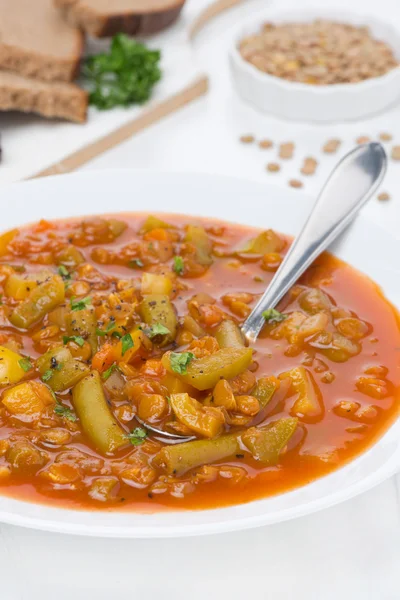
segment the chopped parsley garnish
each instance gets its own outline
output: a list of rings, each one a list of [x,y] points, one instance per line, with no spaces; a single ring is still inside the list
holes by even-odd
[[[77,416],[72,411],[72,410],[62,404],[57,400],[57,403],[54,408],[54,411],[57,415],[65,418],[72,422],[74,422],[77,420]]]
[[[180,256],[175,256],[173,260],[173,269],[178,275],[182,275],[184,271],[184,262],[182,257]]]
[[[170,355],[170,364],[173,371],[179,374],[186,374],[187,368],[191,362],[195,357],[193,353],[189,352],[177,353],[172,352]]]
[[[84,62],[82,72],[84,85],[89,91],[90,103],[101,110],[107,110],[117,106],[129,107],[133,104],[144,104],[151,96],[154,85],[159,81],[162,75],[160,67],[161,54],[159,50],[153,50],[123,34],[118,34],[114,36],[109,50],[89,57]]]
[[[63,344],[65,345],[70,341],[75,342],[79,347],[83,347],[85,340],[82,336],[63,336]]]
[[[91,301],[92,302],[90,297],[88,297],[78,300],[72,298],[70,303],[72,312],[73,311],[78,311],[83,310],[89,305],[91,305]]]
[[[144,330],[146,335],[150,338],[153,338],[159,335],[167,335],[171,333],[169,329],[160,323],[157,323],[152,326],[151,327]]]
[[[71,278],[71,276],[68,270],[64,265],[60,265],[58,268],[58,272],[64,281],[70,280]]]
[[[116,337],[118,337],[118,335],[114,335],[114,333],[116,334],[119,332],[113,332],[113,330],[117,327],[115,322],[114,320],[110,320],[110,321],[104,330],[102,330],[98,328],[96,329],[96,333],[97,335],[102,337],[106,336],[110,333]]]
[[[111,375],[114,371],[119,370],[118,365],[116,364],[114,364],[110,366],[102,375],[103,380],[106,381]]]
[[[52,378],[53,374],[53,370],[50,369],[43,373],[42,377],[42,381],[46,382],[50,380]]]
[[[121,339],[122,349],[122,356],[130,349],[134,347],[134,343],[132,337],[130,333],[124,335]]]
[[[27,358],[23,358],[18,361],[19,366],[21,367],[24,372],[27,372],[33,368],[33,366],[29,357],[25,357]]]
[[[147,437],[147,432],[144,428],[138,427],[126,436],[129,440],[131,444],[135,446],[140,445],[144,442]]]
[[[142,268],[144,267],[144,263],[140,259],[136,258],[129,261],[128,266],[132,268]]]
[[[288,315],[281,313],[275,309],[271,308],[273,309],[268,309],[262,313],[262,315],[267,322],[272,323],[277,322],[275,323],[280,322],[286,319]]]

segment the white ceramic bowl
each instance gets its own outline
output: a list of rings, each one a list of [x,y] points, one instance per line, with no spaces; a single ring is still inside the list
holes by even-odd
[[[296,191],[243,180],[212,175],[167,173],[146,171],[108,170],[100,172],[89,171],[72,175],[51,177],[2,187],[1,194],[6,209],[2,215],[2,228],[6,229],[43,218],[53,218],[121,211],[139,211],[187,213],[219,218],[259,227],[271,227],[290,234],[297,234],[312,204],[312,199]],[[143,514],[131,512],[74,511],[16,500],[0,495],[0,522],[59,532],[99,536],[153,538],[209,534],[243,529],[278,522],[314,512],[355,496],[388,478],[400,468],[400,419],[387,432],[371,449],[346,466],[302,488],[277,496],[241,505],[211,510]],[[400,242],[374,224],[360,217],[334,250],[337,255],[368,274],[383,286],[386,294],[393,303],[400,305],[399,268],[398,258]]]
[[[230,50],[230,64],[235,86],[241,97],[258,109],[285,119],[315,122],[330,122],[356,120],[384,110],[400,98],[400,66],[382,76],[355,83],[320,86],[288,81],[262,72],[242,58],[238,49],[238,44],[244,37],[258,33],[263,23],[309,22],[319,18],[349,23],[359,26],[368,26],[375,38],[386,41],[394,50],[396,57],[400,60],[400,33],[395,27],[376,18],[366,16],[361,13],[316,9],[312,10],[281,12],[264,11],[254,16],[235,32]]]

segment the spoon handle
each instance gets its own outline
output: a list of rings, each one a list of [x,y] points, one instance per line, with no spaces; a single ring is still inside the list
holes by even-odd
[[[254,342],[265,322],[262,312],[269,308],[274,308],[277,304],[321,252],[325,250],[351,222],[382,181],[387,168],[387,157],[381,144],[373,142],[358,147],[349,152],[336,166],[319,195],[312,211],[303,228],[291,246],[286,256],[267,289],[243,325],[242,331],[249,342]]]

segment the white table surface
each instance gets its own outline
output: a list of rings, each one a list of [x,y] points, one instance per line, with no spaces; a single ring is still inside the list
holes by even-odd
[[[252,598],[282,600],[398,600],[400,596],[399,562],[400,558],[400,477],[395,477],[369,492],[343,504],[299,520],[246,532],[179,540],[101,540],[44,533],[0,525],[0,600],[6,600],[92,600],[107,600],[111,598],[182,599]],[[286,185],[289,178],[298,176],[298,165],[303,157],[310,154],[322,159],[318,175],[306,181],[305,191],[316,194],[336,157],[319,155],[318,150],[327,138],[337,136],[344,140],[343,150],[349,148],[358,134],[375,135],[382,131],[390,131],[400,144],[400,107],[363,123],[321,127],[282,122],[258,114],[241,103],[232,90],[227,69],[226,51],[230,36],[229,29],[244,16],[267,5],[264,0],[250,0],[246,5],[236,8],[206,29],[196,41],[196,54],[201,65],[210,73],[212,86],[209,95],[89,164],[84,169],[127,168],[154,168],[163,170],[206,171],[225,174],[241,174],[246,178]],[[400,222],[400,163],[392,163],[384,187],[392,194],[392,200],[384,204],[372,199],[364,213],[396,236]],[[286,164],[281,174],[273,175],[265,172],[264,165],[274,157],[274,151],[261,152],[258,148],[240,145],[237,140],[240,135],[247,132],[279,141],[296,141],[296,158]],[[281,0],[280,6],[326,5],[343,6],[381,15],[400,24],[400,4],[398,0],[322,0],[318,2]]]

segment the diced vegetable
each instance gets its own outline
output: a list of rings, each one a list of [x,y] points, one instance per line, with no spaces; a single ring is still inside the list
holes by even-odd
[[[113,238],[114,239],[115,239],[121,235],[127,228],[127,224],[123,221],[116,219],[112,218],[107,221],[107,222],[109,229],[110,232]]]
[[[57,260],[58,264],[66,265],[67,267],[71,267],[73,268],[78,266],[84,262],[84,258],[81,252],[74,246],[71,244],[61,250],[57,255]]]
[[[143,273],[141,281],[141,292],[143,296],[155,294],[160,295],[170,296],[173,286],[171,279],[164,275],[159,275],[151,273]]]
[[[164,346],[170,343],[175,339],[177,330],[177,318],[175,308],[167,295],[155,294],[148,294],[143,300],[140,305],[140,312],[145,324],[151,327],[157,324],[161,324],[168,329],[170,333],[164,336],[160,336],[160,340],[152,340],[160,346]]]
[[[226,459],[233,456],[241,451],[238,439],[238,434],[230,434],[211,440],[198,440],[165,447],[157,454],[154,460],[167,474],[179,477],[191,469],[207,464]]]
[[[189,225],[186,232],[185,241],[190,243],[195,246],[196,250],[196,259],[199,264],[204,266],[208,266],[213,263],[212,252],[212,242],[208,235],[203,227],[197,226]]]
[[[71,388],[86,375],[90,372],[89,366],[76,359],[73,358],[69,349],[65,347],[59,347],[49,350],[37,360],[37,366],[43,380],[56,392],[60,392]]]
[[[273,230],[270,229],[261,233],[254,239],[248,242],[243,250],[239,251],[243,253],[259,254],[263,255],[269,253],[276,252],[280,252],[285,246],[285,241],[276,234]]]
[[[149,215],[140,230],[140,233],[143,234],[147,233],[152,230],[155,229],[161,228],[162,229],[167,229],[174,228],[174,226],[169,224],[166,222],[152,215]]]
[[[203,358],[192,360],[184,373],[179,376],[187,383],[199,390],[204,390],[213,388],[220,379],[232,379],[245,370],[249,365],[252,359],[252,348],[225,348]],[[164,366],[169,372],[173,372],[170,359],[170,352],[163,355],[162,362]]]
[[[245,445],[255,458],[267,466],[273,466],[278,464],[280,455],[282,451],[288,443],[297,428],[298,418],[283,418],[264,428],[251,428],[241,434],[241,442]]]
[[[46,462],[45,455],[38,450],[34,445],[27,440],[19,440],[13,443],[12,443],[6,454],[6,457],[10,464],[12,470],[18,473],[36,473]]]
[[[3,346],[0,346],[0,385],[11,384],[19,382],[25,376],[25,371],[20,362],[24,357],[17,353]]]
[[[324,330],[328,327],[330,320],[328,314],[325,312],[319,312],[309,316],[302,322],[297,331],[297,336],[298,340],[302,340]]]
[[[89,342],[94,355],[97,351],[98,347],[97,326],[97,321],[94,310],[91,308],[85,308],[78,311],[71,311],[66,317],[66,327],[68,335],[81,337]]]
[[[19,232],[18,228],[7,232],[0,235],[0,257],[1,257],[7,254],[8,250],[8,244],[16,237]]]
[[[262,409],[269,403],[273,396],[276,390],[279,389],[280,382],[274,375],[269,377],[263,377],[258,380],[256,385],[252,393],[258,400]]]
[[[293,391],[298,395],[290,413],[304,420],[310,420],[313,422],[322,418],[324,412],[321,393],[313,380],[309,371],[303,367],[297,367],[280,375],[281,379],[290,378]]]
[[[223,320],[215,332],[215,336],[221,348],[243,348],[245,345],[244,337],[239,327],[234,321],[230,320]]]
[[[207,437],[214,437],[221,433],[225,420],[221,411],[212,407],[203,407],[201,403],[191,397],[185,393],[180,394],[173,394],[170,398],[171,406],[175,414],[176,418],[194,432]]]
[[[42,319],[48,313],[64,301],[65,295],[64,283],[62,279],[59,275],[54,275],[50,279],[40,284],[34,289],[30,293],[27,299],[17,306],[11,314],[10,320],[13,325],[22,329],[27,329]]]
[[[201,337],[207,334],[206,333],[205,331],[197,322],[191,315],[186,315],[184,318],[184,328],[191,333],[196,337]]]
[[[215,386],[212,395],[211,401],[211,405],[216,406],[223,407],[227,410],[231,410],[232,411],[236,410],[237,406],[234,394],[230,385],[225,379],[221,379]]]
[[[168,389],[169,394],[187,393],[190,395],[194,393],[195,389],[180,378],[176,375],[171,373],[166,373],[162,380],[162,384]]]
[[[29,381],[17,385],[7,390],[2,397],[2,402],[9,412],[17,417],[22,421],[29,422],[34,420],[40,416],[47,406],[55,404],[55,400],[49,389],[42,383],[35,381]]]
[[[315,314],[322,311],[330,309],[331,303],[328,296],[318,288],[311,288],[301,293],[298,299],[299,304],[302,309],[306,312],[310,314]]]
[[[95,448],[95,449],[104,454],[112,454],[120,448],[127,445],[128,441],[126,432],[121,427],[113,416],[107,403],[102,386],[100,376],[95,370],[76,384],[73,390],[73,403],[81,423],[82,428]]]
[[[37,287],[38,283],[36,277],[23,275],[24,274],[14,273],[8,277],[4,286],[4,291],[7,297],[13,298],[15,300],[20,301],[24,300],[28,298],[32,290]]]

